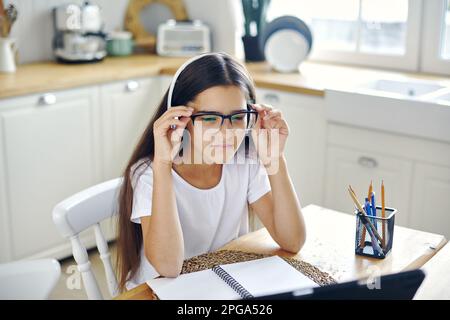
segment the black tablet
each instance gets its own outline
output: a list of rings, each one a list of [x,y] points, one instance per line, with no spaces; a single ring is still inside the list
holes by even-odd
[[[411,300],[415,294],[425,277],[424,272],[419,269],[408,271],[372,278],[374,279],[347,282],[308,289],[299,290],[257,297],[252,298],[258,300],[270,300],[274,299],[291,300],[386,300]]]

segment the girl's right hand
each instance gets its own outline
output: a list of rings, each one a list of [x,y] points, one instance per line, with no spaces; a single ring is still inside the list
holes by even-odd
[[[153,127],[155,150],[153,161],[162,163],[171,164],[179,148],[184,129],[191,118],[190,117],[194,108],[183,106],[170,107],[160,118],[155,121]],[[172,125],[176,125],[175,129],[170,128]],[[178,120],[174,118],[178,116]]]

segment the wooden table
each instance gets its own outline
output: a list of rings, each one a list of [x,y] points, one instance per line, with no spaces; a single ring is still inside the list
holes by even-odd
[[[399,271],[420,268],[438,252],[447,242],[444,236],[396,226],[394,233],[394,241],[392,252],[383,260],[359,256],[355,256],[354,250],[356,221],[353,215],[338,212],[313,205],[309,205],[302,210],[305,217],[307,228],[307,240],[301,251],[297,254],[289,253],[280,249],[278,245],[274,242],[265,228],[252,232],[230,242],[220,249],[237,250],[259,253],[270,254],[299,259],[309,263],[328,273],[339,282],[362,278],[375,272],[382,274],[394,273]],[[151,290],[145,283],[116,297],[116,299],[151,299],[152,295]],[[450,280],[450,276],[446,276],[448,280]],[[431,265],[431,269],[435,268]]]
[[[421,268],[426,272],[426,278],[416,294],[415,299],[421,300],[426,299],[434,299],[432,300],[441,299],[450,300],[450,274],[449,276],[450,268],[450,244],[447,244]]]

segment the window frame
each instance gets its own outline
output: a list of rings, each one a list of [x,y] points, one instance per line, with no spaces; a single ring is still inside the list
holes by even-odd
[[[444,23],[446,8],[445,9],[446,0],[424,1],[423,27],[421,48],[420,71],[424,72],[447,75],[450,75],[450,59],[443,59],[441,56],[441,47],[442,45],[441,40],[443,37],[443,31],[442,24]]]

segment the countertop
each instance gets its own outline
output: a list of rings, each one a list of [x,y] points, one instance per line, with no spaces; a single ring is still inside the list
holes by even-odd
[[[134,55],[129,57],[109,57],[100,63],[76,65],[59,64],[54,62],[43,62],[20,65],[15,73],[10,74],[0,73],[0,99],[36,93],[52,91],[103,83],[162,74],[173,75],[177,69],[187,58],[162,57],[155,55]],[[349,88],[359,83],[379,79],[414,79],[435,81],[446,86],[450,86],[450,78],[446,77],[422,74],[390,71],[324,63],[306,61],[301,65],[299,73],[280,73],[271,69],[267,62],[251,63],[245,63],[257,87],[318,96],[324,96],[324,88]]]

